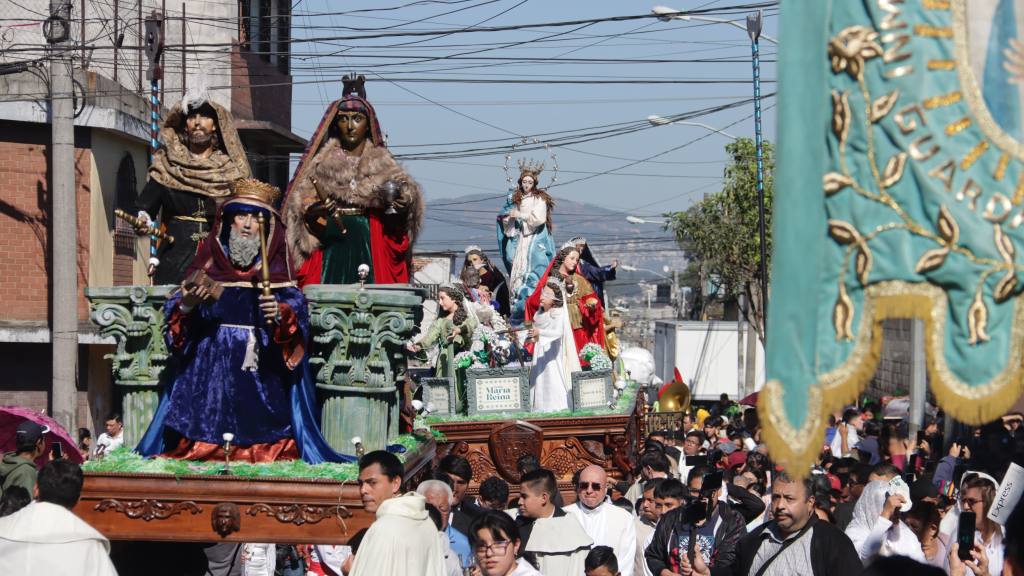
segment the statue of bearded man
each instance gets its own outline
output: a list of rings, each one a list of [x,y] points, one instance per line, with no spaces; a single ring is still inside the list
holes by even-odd
[[[150,272],[156,284],[179,284],[196,251],[199,243],[209,234],[214,217],[216,202],[229,196],[232,182],[251,176],[250,167],[230,113],[205,95],[189,94],[173,107],[161,131],[161,146],[156,152],[148,173],[149,179],[136,202],[139,218],[144,223],[150,223],[158,217],[168,233],[175,238],[173,242],[162,241],[155,257],[150,259]]]

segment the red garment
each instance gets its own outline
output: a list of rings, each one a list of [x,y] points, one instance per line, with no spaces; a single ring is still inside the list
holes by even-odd
[[[231,460],[236,462],[245,461],[252,463],[259,463],[286,460],[296,460],[300,457],[297,445],[293,438],[284,438],[273,443],[263,443],[245,447],[231,446]],[[201,441],[194,441],[182,438],[177,447],[161,455],[168,458],[198,461],[224,461],[224,453],[223,446]]]
[[[377,211],[369,211],[368,215],[371,239],[370,247],[373,264],[374,284],[386,284],[409,283],[409,252],[411,244],[408,234],[399,226],[382,221]]]
[[[577,353],[588,343],[594,343],[606,349],[605,329],[603,318],[603,305],[593,290],[590,294],[579,299],[576,304],[582,316],[582,326],[573,330]],[[525,317],[527,321],[532,321],[540,306],[541,293],[549,278],[554,261],[553,259],[538,283],[534,291],[525,302]],[[587,283],[586,279],[577,274],[579,282]],[[587,305],[591,302],[595,303],[593,308]]]
[[[323,254],[322,249],[318,248],[305,261],[297,272],[296,276],[299,289],[307,285],[316,284],[321,284],[322,272]]]

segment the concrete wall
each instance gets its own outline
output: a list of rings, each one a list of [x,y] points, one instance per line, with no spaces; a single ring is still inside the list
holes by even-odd
[[[899,319],[884,320],[883,329],[884,339],[882,353],[876,372],[869,386],[868,391],[872,396],[901,395],[909,393],[911,382],[912,360],[912,347],[911,334],[912,320]]]
[[[115,219],[113,211],[116,206],[116,199],[118,171],[126,154],[130,154],[134,162],[137,194],[145,184],[148,151],[144,143],[119,136],[115,133],[101,130],[94,130],[92,137],[92,169],[90,205],[89,256],[89,286],[110,286],[116,284],[114,276],[114,241]],[[138,257],[130,265],[128,283],[148,284],[146,269],[149,246],[149,238],[138,238],[134,240]]]

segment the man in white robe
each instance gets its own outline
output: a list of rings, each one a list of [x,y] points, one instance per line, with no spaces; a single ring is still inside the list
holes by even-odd
[[[577,491],[577,502],[566,506],[564,510],[579,521],[587,535],[594,541],[594,545],[604,545],[613,549],[620,568],[620,576],[633,576],[636,551],[636,533],[633,516],[628,512],[614,505],[606,498],[608,489],[608,477],[604,469],[596,465],[591,465],[581,470]]]
[[[36,488],[37,500],[15,513],[0,519],[0,574],[7,576],[26,576],[68,574],[79,576],[116,576],[117,572],[109,557],[109,540],[70,511],[79,499],[83,482],[83,475],[80,466],[68,460],[56,460],[47,464],[39,473]]]
[[[554,474],[550,470],[538,469],[524,475],[520,482],[520,499],[519,514],[515,521],[519,527],[523,550],[535,554],[540,572],[546,575],[583,575],[585,570],[585,560],[593,541],[585,532],[577,519],[553,504],[552,497],[558,488]]]
[[[425,507],[426,501],[423,496],[415,493],[409,493],[399,497],[387,499],[377,508],[376,519],[365,534],[352,567],[351,576],[448,576],[440,535]]]

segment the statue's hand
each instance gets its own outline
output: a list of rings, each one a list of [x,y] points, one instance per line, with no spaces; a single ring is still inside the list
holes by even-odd
[[[261,295],[259,298],[260,302],[259,306],[266,321],[276,323],[280,321],[280,310],[279,305],[276,299],[273,295]]]

